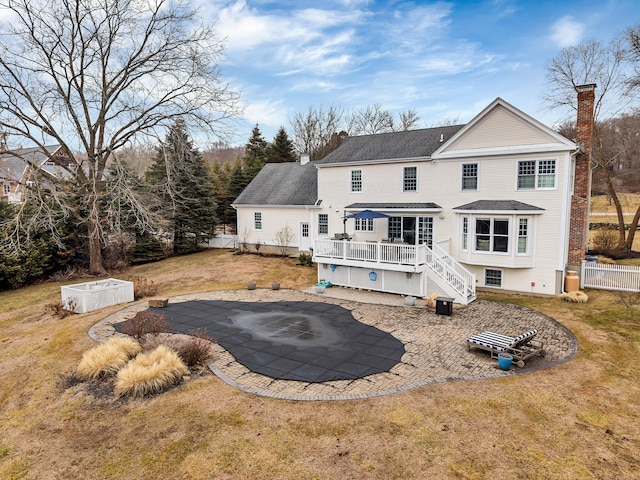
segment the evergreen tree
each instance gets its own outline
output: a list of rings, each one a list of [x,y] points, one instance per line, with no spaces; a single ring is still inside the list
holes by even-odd
[[[294,162],[297,160],[294,148],[293,143],[288,136],[284,127],[281,126],[276,135],[272,144],[269,146],[268,153],[267,163],[273,163]]]
[[[213,180],[200,152],[194,148],[186,130],[184,122],[179,120],[172,127],[165,140],[158,149],[153,162],[146,176],[152,191],[159,195],[163,211],[170,224],[169,230],[173,237],[174,252],[184,252],[197,250],[201,244],[214,236],[217,222]]]
[[[268,160],[269,145],[263,137],[258,125],[256,124],[252,131],[252,135],[245,147],[245,152],[243,159],[245,170],[244,174],[247,176],[249,181],[254,178]]]
[[[236,224],[237,217],[236,216],[236,212],[231,205],[249,183],[252,180],[246,175],[244,170],[240,161],[236,161],[233,166],[230,173],[228,188],[228,192],[229,206],[226,213],[229,223]]]

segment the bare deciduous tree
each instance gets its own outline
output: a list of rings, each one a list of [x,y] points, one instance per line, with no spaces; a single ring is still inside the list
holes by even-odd
[[[297,113],[290,121],[293,133],[293,142],[297,153],[308,153],[311,160],[316,160],[321,158],[329,152],[326,152],[326,146],[330,144],[333,136],[342,129],[342,124],[343,112],[339,107],[332,106],[325,110],[322,106],[317,110],[309,106],[307,113]]]
[[[55,201],[65,215],[71,215],[87,227],[91,272],[103,273],[101,250],[108,232],[108,213],[99,208],[105,192],[104,176],[115,153],[141,135],[160,139],[166,128],[178,118],[182,118],[192,131],[214,136],[224,134],[224,120],[236,113],[237,96],[221,79],[219,68],[224,46],[211,28],[201,24],[197,12],[186,7],[186,3],[166,0],[99,0],[88,2],[80,0],[0,0],[0,5],[5,11],[2,42],[0,46],[0,128],[18,142],[28,141],[48,154],[45,145],[52,142],[60,144],[69,156],[69,161],[62,163],[56,158],[51,158],[65,173],[61,180],[52,178],[49,201]],[[20,243],[17,234],[6,240],[14,245]],[[136,219],[142,224],[149,222],[144,213]],[[70,189],[77,201],[70,201]],[[144,203],[136,203],[143,212]]]
[[[612,116],[620,113],[626,85],[625,72],[625,62],[626,51],[622,37],[616,37],[605,46],[599,42],[591,41],[565,48],[548,63],[546,76],[549,89],[544,99],[548,107],[577,110],[577,86],[594,82],[597,86],[594,108],[593,157],[594,167],[602,175],[608,194],[615,205],[619,227],[618,249],[630,250],[633,236],[626,236],[623,206],[619,198],[610,163],[615,160],[605,145],[601,128],[600,117],[605,115]],[[627,98],[625,105],[629,105]],[[637,213],[640,215],[640,206]]]

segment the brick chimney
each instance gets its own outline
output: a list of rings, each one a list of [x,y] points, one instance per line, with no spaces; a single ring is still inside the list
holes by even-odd
[[[577,104],[576,141],[581,149],[575,156],[574,191],[571,202],[568,262],[569,265],[580,265],[585,256],[588,245],[589,207],[591,188],[591,162],[592,140],[594,121],[595,84],[588,84],[576,86],[577,96]]]

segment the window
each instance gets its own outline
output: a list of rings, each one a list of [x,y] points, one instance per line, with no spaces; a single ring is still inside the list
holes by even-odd
[[[374,224],[373,219],[356,218],[355,221],[355,231],[370,231],[370,232],[374,231]]]
[[[413,192],[417,191],[417,167],[413,166],[414,167],[403,167],[403,192]]]
[[[402,238],[402,217],[390,217],[388,220],[388,238]]]
[[[261,212],[254,212],[254,229],[259,230],[263,229],[262,228],[262,216]]]
[[[362,170],[351,170],[351,174],[350,191],[351,193],[355,193],[362,192],[363,183],[362,182]]]
[[[468,249],[468,236],[469,218],[467,217],[463,217],[462,222],[462,250],[467,251]]]
[[[485,269],[485,286],[496,287],[502,287],[502,271],[493,269]]]
[[[3,184],[3,191],[4,195],[9,195],[11,193],[11,189],[10,184],[5,184],[7,183]]]
[[[522,161],[518,162],[518,189],[544,189],[555,188],[556,184],[556,160],[532,160],[530,161]]]
[[[476,251],[497,252],[508,252],[509,228],[509,221],[505,219],[485,218],[476,219]]]
[[[477,162],[472,164],[462,164],[462,190],[477,190],[478,182],[478,166]]]
[[[433,217],[419,217],[418,222],[418,244],[427,244],[427,247],[432,248],[433,242]]]
[[[321,234],[328,234],[328,214],[318,214],[318,233]]]
[[[528,219],[526,218],[519,219],[518,232],[518,240],[517,253],[522,254],[526,254],[528,251]]]
[[[301,226],[301,236],[304,238],[308,238],[309,236],[309,224],[307,223],[302,223]]]

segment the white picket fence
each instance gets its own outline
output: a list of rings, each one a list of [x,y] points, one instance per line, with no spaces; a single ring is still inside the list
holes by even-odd
[[[611,290],[621,291],[640,292],[640,266],[619,265],[611,264],[604,264],[596,262],[582,261],[582,268],[580,286],[582,288],[589,288]]]

